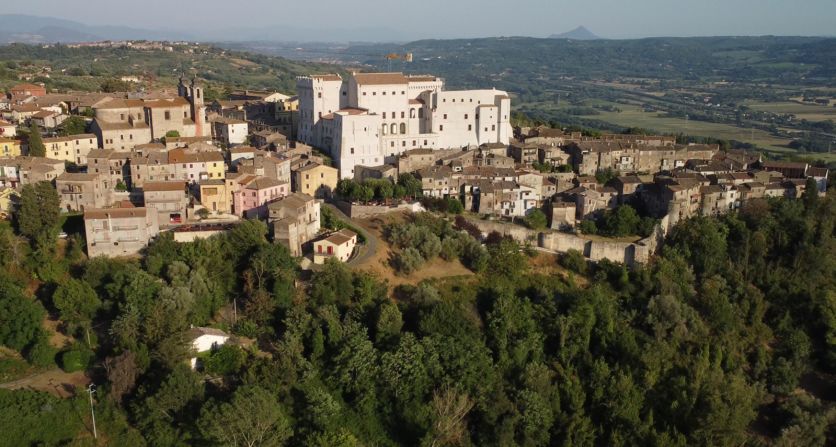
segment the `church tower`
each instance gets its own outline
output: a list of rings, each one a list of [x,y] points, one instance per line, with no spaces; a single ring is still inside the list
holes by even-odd
[[[195,123],[195,136],[206,136],[205,121],[205,114],[204,93],[203,88],[198,82],[196,76],[187,85],[185,80],[181,75],[179,80],[178,89],[178,95],[186,99],[190,104],[190,110],[191,118]]]

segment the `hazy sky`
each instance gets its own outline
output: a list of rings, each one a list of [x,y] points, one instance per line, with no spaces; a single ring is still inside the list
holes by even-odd
[[[0,12],[59,17],[91,24],[105,24],[157,29],[173,29],[205,35],[220,29],[237,29],[251,27],[273,27],[363,29],[391,30],[392,36],[381,35],[376,40],[523,35],[542,36],[567,31],[582,24],[601,37],[620,38],[659,36],[737,35],[836,35],[836,0],[407,0],[317,0],[313,1],[261,0],[81,0],[1,0]]]

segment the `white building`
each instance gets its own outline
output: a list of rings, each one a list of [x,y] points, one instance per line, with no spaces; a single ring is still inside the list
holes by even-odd
[[[316,146],[329,152],[339,168],[341,178],[352,178],[355,165],[375,166],[385,163],[394,163],[403,151],[418,148],[441,149],[471,147],[489,143],[508,144],[512,133],[510,122],[510,99],[505,91],[492,90],[444,91],[442,79],[432,76],[417,76],[398,73],[354,73],[345,84],[340,76],[332,74],[297,78],[297,90],[300,102],[299,139],[307,144]]]
[[[197,353],[206,352],[224,345],[231,338],[228,334],[221,330],[213,328],[203,327],[194,327],[189,330],[188,335],[193,351]],[[197,368],[197,357],[191,357],[190,362],[192,369]]]

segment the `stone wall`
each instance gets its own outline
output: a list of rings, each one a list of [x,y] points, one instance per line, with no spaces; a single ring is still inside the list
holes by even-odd
[[[366,205],[352,204],[347,202],[339,201],[335,204],[341,211],[351,218],[367,218],[397,211],[403,211],[420,212],[425,210],[419,202],[402,204],[389,206],[381,205]]]
[[[500,221],[489,221],[474,219],[467,219],[479,228],[485,234],[496,231],[501,234],[510,236],[520,243],[532,242],[546,250],[558,253],[564,253],[570,250],[576,250],[592,261],[608,260],[631,266],[648,262],[661,245],[668,223],[668,216],[664,217],[662,224],[656,227],[650,236],[633,243],[607,240],[591,240],[575,234],[552,231],[548,230],[539,232],[517,225]]]

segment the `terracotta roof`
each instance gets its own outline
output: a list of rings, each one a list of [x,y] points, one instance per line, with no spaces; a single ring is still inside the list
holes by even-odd
[[[153,192],[174,191],[178,191],[185,192],[185,183],[177,181],[160,181],[156,182],[145,182],[142,188],[144,192]]]
[[[337,112],[350,115],[358,115],[363,114],[368,112],[368,110],[367,109],[359,108],[347,107],[349,108],[344,108],[337,111]]]
[[[807,173],[808,176],[815,177],[828,177],[829,171],[827,168],[815,167],[809,167]]]
[[[303,207],[308,203],[315,200],[314,198],[309,195],[303,193],[295,192],[277,201],[268,204],[268,209],[274,210],[278,209],[287,208],[297,209]]]
[[[358,235],[353,231],[346,229],[344,229],[331,234],[327,238],[323,240],[332,243],[336,245],[342,245],[346,243]]]
[[[94,181],[98,179],[98,174],[86,173],[74,173],[64,172],[55,179],[58,181]]]
[[[110,109],[133,108],[138,108],[143,107],[144,101],[140,99],[111,99],[94,107],[100,109]]]
[[[762,163],[763,168],[767,169],[771,168],[782,169],[804,169],[807,167],[807,163],[795,162],[784,162],[766,161]]]
[[[275,187],[285,183],[272,178],[260,176],[254,179],[247,184],[246,189],[253,190],[260,190]]]
[[[59,113],[52,111],[46,110],[42,110],[31,116],[34,118],[45,118],[57,115],[59,115]]]
[[[193,327],[187,332],[189,339],[193,340],[201,336],[205,335],[209,335],[223,337],[231,337],[227,333],[219,329],[212,328],[206,327]]]
[[[181,97],[176,97],[178,98],[164,99],[148,100],[144,101],[143,106],[147,108],[167,108],[187,106],[191,104],[186,99]]]
[[[76,134],[78,135],[63,136],[44,138],[41,140],[45,143],[50,143],[65,142],[77,140],[82,139],[93,139],[98,138],[93,134]]]
[[[97,209],[89,209],[84,212],[84,220],[99,219],[106,219],[109,217],[113,219],[144,217],[146,216],[146,208],[119,208]]]
[[[354,78],[358,85],[389,85],[404,84],[408,83],[408,79],[402,74],[404,73],[355,73]]]

